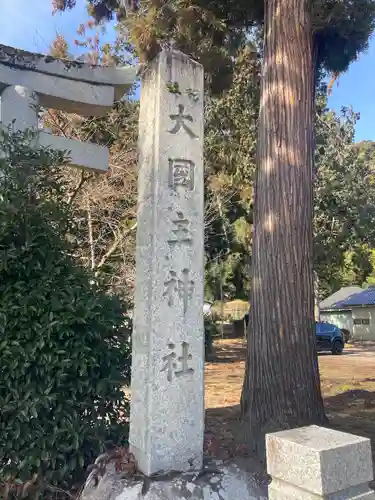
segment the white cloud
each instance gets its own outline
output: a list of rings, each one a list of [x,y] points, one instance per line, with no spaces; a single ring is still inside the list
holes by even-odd
[[[84,0],[78,0],[76,8],[72,11],[52,16],[52,4],[51,0],[1,0],[0,5],[0,43],[22,49],[37,52],[44,52],[48,51],[48,47],[55,38],[57,33],[66,36],[67,42],[72,42],[75,36],[75,32],[79,24],[87,18]]]

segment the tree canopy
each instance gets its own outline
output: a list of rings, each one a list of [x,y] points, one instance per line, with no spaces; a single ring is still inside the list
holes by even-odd
[[[97,22],[117,16],[123,32],[141,61],[148,61],[154,58],[161,48],[172,46],[188,54],[203,64],[215,92],[228,87],[234,67],[232,57],[251,29],[262,28],[264,17],[264,0],[258,0],[92,0],[88,0],[89,10]],[[375,2],[371,0],[312,0],[312,8],[315,62],[318,74],[323,71],[338,73],[344,72],[352,61],[367,48],[369,37],[375,27]],[[75,0],[53,0],[54,10],[72,9],[75,5]]]

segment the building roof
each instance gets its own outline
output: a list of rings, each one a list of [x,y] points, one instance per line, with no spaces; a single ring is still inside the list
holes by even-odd
[[[356,294],[364,290],[358,286],[351,286],[349,287],[344,287],[339,290],[328,297],[319,304],[319,308],[322,310],[326,309],[337,308],[336,304],[346,300],[347,299]]]
[[[375,286],[370,286],[370,287],[355,294],[348,297],[347,299],[337,302],[332,308],[336,309],[345,308],[349,308],[357,306],[371,306],[375,305]]]

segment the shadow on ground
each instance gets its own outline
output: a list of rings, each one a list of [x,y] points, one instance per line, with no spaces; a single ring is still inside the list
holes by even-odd
[[[370,438],[372,443],[374,464],[375,460],[375,350],[374,343],[347,346],[346,355],[337,356],[326,354],[319,355],[319,363],[325,408],[331,428]],[[206,453],[223,459],[235,456],[244,457],[252,461],[250,450],[244,445],[244,437],[245,430],[242,423],[239,403],[243,379],[246,353],[246,346],[242,339],[216,342],[215,347],[216,362],[206,364],[206,434],[205,447]],[[260,474],[264,473],[264,465],[254,462],[253,467],[258,468]]]

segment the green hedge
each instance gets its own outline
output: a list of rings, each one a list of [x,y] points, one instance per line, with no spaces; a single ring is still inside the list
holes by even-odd
[[[6,150],[6,158],[0,161],[0,444],[0,482],[26,481],[36,473],[48,483],[70,485],[81,476],[83,469],[102,449],[103,440],[111,438],[117,441],[128,432],[123,422],[128,410],[122,388],[129,378],[130,362],[130,345],[123,341],[124,309],[117,298],[106,295],[99,284],[93,285],[93,275],[75,264],[74,249],[64,236],[74,228],[59,177],[62,155],[45,150],[35,151],[30,147],[30,136],[18,134],[11,137],[2,137],[2,148]]]

